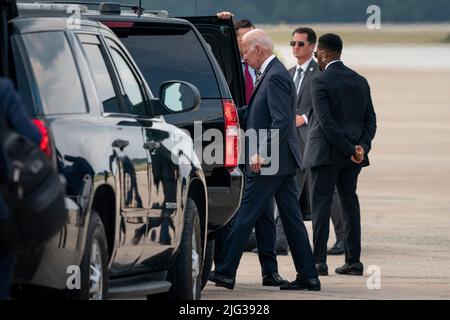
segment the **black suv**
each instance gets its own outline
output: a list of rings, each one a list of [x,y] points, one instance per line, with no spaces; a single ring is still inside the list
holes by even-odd
[[[136,295],[164,294],[172,299],[196,299],[200,297],[200,288],[207,233],[208,211],[206,181],[201,165],[193,151],[193,141],[182,131],[164,121],[159,115],[172,114],[197,109],[200,102],[199,92],[192,84],[179,81],[164,82],[158,90],[163,102],[153,96],[137,66],[115,34],[98,22],[86,20],[71,20],[55,17],[34,17],[48,9],[54,15],[66,7],[52,4],[22,5],[19,17],[9,20],[7,43],[2,43],[2,52],[9,52],[9,64],[2,58],[2,72],[14,79],[29,113],[42,133],[41,149],[50,157],[67,182],[67,223],[60,233],[39,249],[21,253],[18,259],[15,281],[19,293],[35,292],[33,284],[62,290],[69,298],[98,299]],[[181,106],[171,107],[170,102],[182,101]],[[191,117],[188,111],[183,117]]]
[[[218,19],[216,16],[172,18],[164,11],[148,11],[141,8],[123,6],[113,3],[101,3],[97,5],[88,4],[91,10],[83,15],[90,19],[100,21],[116,33],[133,57],[152,90],[156,92],[162,82],[172,79],[180,79],[194,84],[200,91],[202,102],[199,110],[185,114],[175,114],[165,116],[166,121],[188,131],[194,139],[194,143],[202,143],[204,147],[200,151],[205,151],[211,143],[207,137],[195,135],[194,121],[202,121],[202,134],[208,129],[217,129],[223,138],[223,149],[217,151],[223,154],[223,161],[211,163],[202,161],[202,167],[205,173],[208,190],[209,217],[208,224],[208,240],[214,239],[214,231],[226,224],[233,216],[240,204],[244,180],[241,170],[237,167],[239,152],[239,124],[235,107],[242,107],[245,103],[245,88],[240,57],[233,24],[231,20]],[[205,260],[205,267],[203,271],[203,285],[206,284],[213,257],[213,243],[209,240]]]

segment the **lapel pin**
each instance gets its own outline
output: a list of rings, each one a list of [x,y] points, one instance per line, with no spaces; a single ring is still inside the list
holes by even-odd
[[[311,66],[310,71],[313,71],[313,68]]]

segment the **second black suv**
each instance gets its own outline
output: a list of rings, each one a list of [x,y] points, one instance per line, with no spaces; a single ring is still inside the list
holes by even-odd
[[[220,20],[217,16],[173,18],[162,12],[151,12],[136,8],[130,9],[115,3],[101,3],[97,5],[89,5],[92,9],[85,16],[101,22],[112,29],[119,37],[132,55],[152,90],[156,93],[161,83],[173,79],[178,79],[192,83],[199,89],[202,100],[200,108],[196,111],[185,114],[165,115],[166,121],[188,131],[194,140],[194,144],[200,143],[203,147],[197,151],[203,152],[211,148],[210,144],[215,142],[214,138],[204,133],[210,128],[221,134],[222,149],[215,151],[222,154],[218,162],[208,162],[202,157],[202,167],[205,173],[208,190],[209,217],[208,222],[208,240],[214,239],[215,231],[226,224],[233,216],[240,204],[244,180],[243,175],[238,166],[239,148],[239,124],[236,107],[242,107],[245,103],[245,88],[240,57],[234,27],[231,20]],[[213,257],[213,241],[208,241],[203,274],[203,285],[206,284]],[[201,121],[202,125],[200,135],[196,135],[195,121]]]

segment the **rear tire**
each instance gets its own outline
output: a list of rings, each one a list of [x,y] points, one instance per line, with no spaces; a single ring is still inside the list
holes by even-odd
[[[109,284],[108,259],[108,252],[106,236],[103,224],[97,212],[92,209],[88,230],[83,258],[80,265],[81,277],[81,285],[80,289],[66,289],[68,299],[77,300],[103,300],[107,299],[107,295]]]
[[[198,300],[201,296],[202,270],[203,266],[203,254],[201,236],[201,224],[197,208],[195,202],[190,198],[188,198],[185,211],[184,228],[181,242],[174,263],[169,271],[168,280],[173,284],[168,294],[168,298],[172,300]]]

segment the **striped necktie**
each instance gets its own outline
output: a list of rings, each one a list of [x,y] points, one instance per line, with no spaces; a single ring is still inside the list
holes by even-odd
[[[261,78],[262,74],[260,71],[261,70],[257,70],[255,71],[256,73],[255,88]]]
[[[297,93],[297,94],[299,93],[300,85],[300,81],[302,77],[303,71],[304,70],[300,67],[298,67],[296,71],[295,77],[294,80],[295,85]]]

